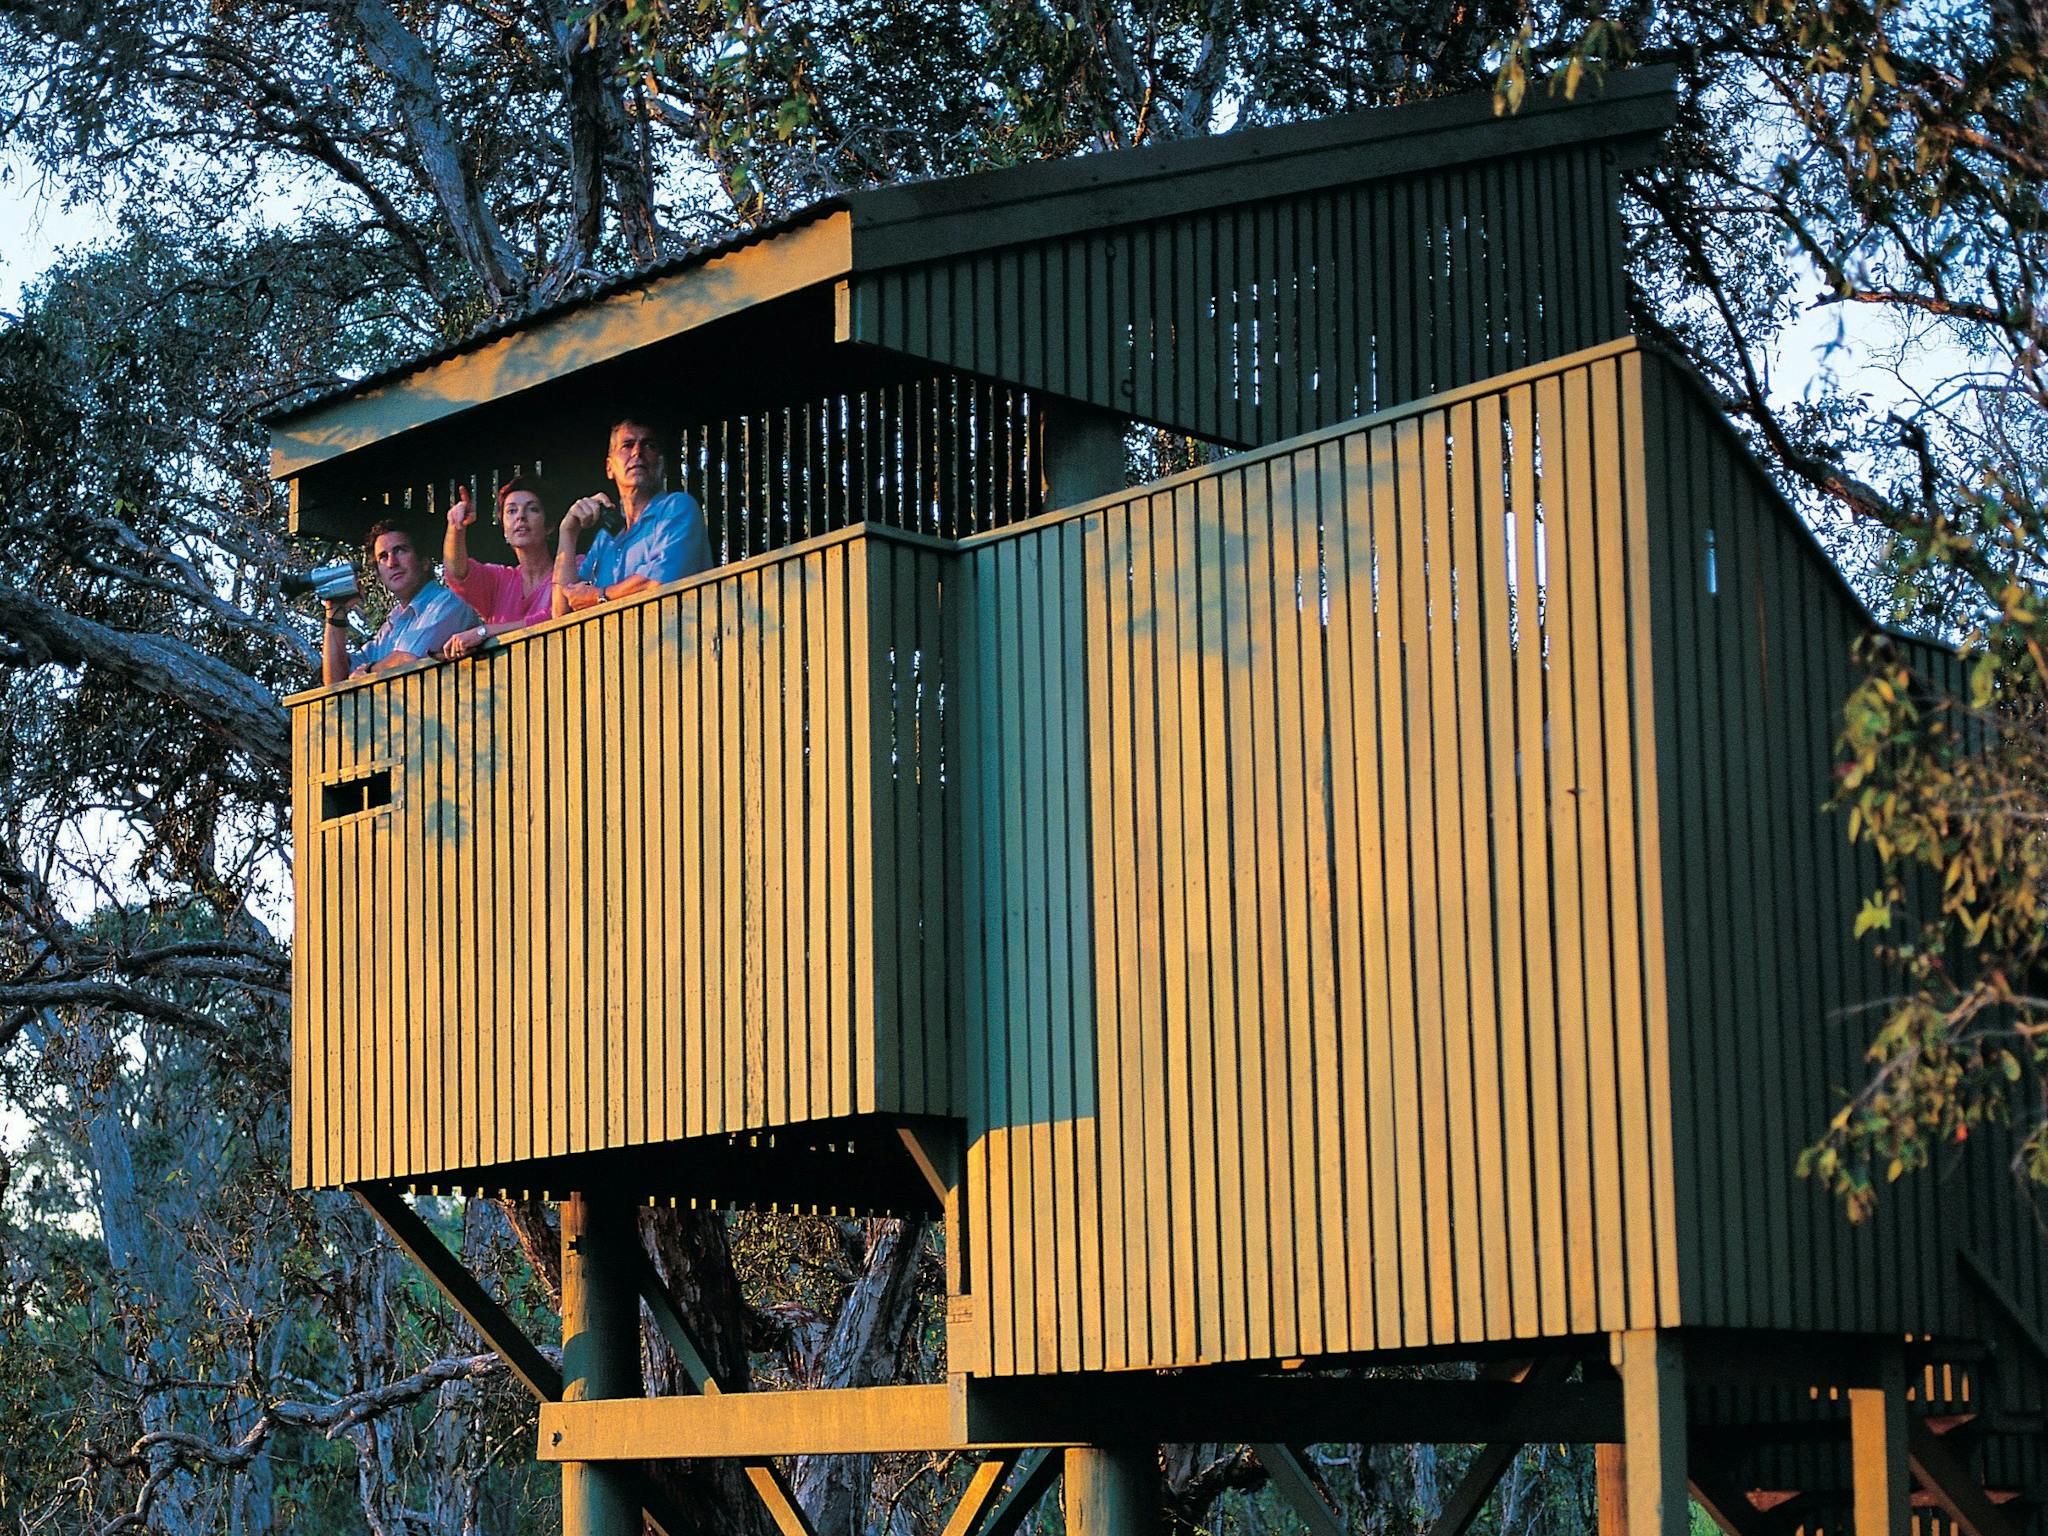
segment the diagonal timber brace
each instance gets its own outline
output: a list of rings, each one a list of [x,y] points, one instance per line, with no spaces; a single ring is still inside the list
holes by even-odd
[[[397,1244],[505,1362],[516,1378],[545,1406],[562,1402],[563,1374],[527,1337],[522,1329],[401,1196],[390,1186],[357,1186],[353,1192]],[[660,1330],[676,1354],[687,1377],[700,1392],[716,1396],[720,1390],[651,1261],[644,1258],[638,1285]],[[781,1536],[816,1536],[779,1471],[766,1461],[748,1463],[744,1470]],[[649,1520],[663,1533],[686,1529],[643,1473],[636,1475],[633,1488]]]
[[[1907,1428],[1907,1450],[1912,1473],[1944,1512],[1969,1536],[2015,1536],[2013,1523],[1993,1502],[1957,1452],[1922,1421],[1912,1421]]]
[[[1021,1468],[1004,1500],[989,1516],[977,1536],[1014,1536],[1060,1474],[1064,1465],[1063,1458],[1052,1450],[1040,1448],[1025,1453],[1020,1464]]]
[[[1003,1452],[980,1461],[948,1519],[940,1536],[977,1536],[1005,1481],[1018,1460],[1018,1452]]]
[[[639,1290],[657,1326],[676,1357],[688,1382],[697,1394],[710,1398],[724,1395],[655,1265],[643,1252],[638,1279]],[[764,1457],[745,1461],[742,1469],[782,1536],[816,1536],[782,1472]]]
[[[1767,1522],[1738,1486],[1720,1472],[1707,1467],[1704,1457],[1695,1451],[1688,1487],[1691,1498],[1725,1536],[1766,1536]]]
[[[445,1246],[394,1187],[381,1185],[354,1187],[357,1200],[376,1218],[400,1249],[419,1266],[444,1297],[474,1326],[486,1344],[502,1357],[516,1378],[545,1406],[560,1402],[564,1383],[560,1369],[539,1352],[513,1318],[491,1296],[457,1256]],[[649,1522],[663,1535],[687,1529],[644,1473],[636,1470],[630,1486]]]
[[[527,1390],[543,1403],[560,1401],[564,1385],[561,1370],[538,1351],[519,1326],[394,1188],[387,1186],[358,1186],[353,1191],[361,1204],[378,1220],[392,1239],[499,1356]]]
[[[2048,1337],[1998,1277],[1995,1271],[1971,1249],[1964,1247],[1956,1251],[1959,1270],[2041,1366],[2048,1366]]]
[[[1484,1445],[1444,1504],[1430,1536],[1463,1536],[1523,1447],[1522,1441],[1495,1441]],[[1484,1379],[1501,1380],[1546,1387],[1566,1382],[1577,1361],[1567,1357],[1554,1357],[1535,1362],[1521,1362],[1512,1369],[1488,1374]]]
[[[1284,1444],[1268,1442],[1251,1445],[1252,1449],[1267,1472],[1271,1483],[1306,1525],[1313,1536],[1345,1536],[1343,1523],[1331,1508],[1294,1449]]]

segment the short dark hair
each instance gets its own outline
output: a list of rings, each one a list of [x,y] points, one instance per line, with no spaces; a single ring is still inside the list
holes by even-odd
[[[366,533],[364,543],[366,557],[374,561],[378,540],[387,534],[398,533],[406,538],[409,546],[417,552],[417,544],[411,531],[406,525],[395,519],[381,519],[373,524]]]
[[[498,487],[495,498],[498,517],[502,523],[504,512],[504,505],[509,496],[517,492],[524,492],[534,495],[536,499],[541,501],[545,513],[545,501],[537,483],[525,476],[515,475],[509,478]]]

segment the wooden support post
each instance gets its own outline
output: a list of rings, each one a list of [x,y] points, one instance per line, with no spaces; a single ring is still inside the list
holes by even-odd
[[[1849,1391],[1852,1452],[1852,1495],[1854,1536],[1911,1536],[1910,1480],[1905,1370],[1901,1346],[1894,1341],[1879,1351],[1879,1384],[1872,1387],[1852,1387]]]
[[[1595,1447],[1595,1480],[1598,1536],[1628,1536],[1627,1488],[1625,1470],[1625,1448],[1619,1443],[1603,1443]]]
[[[561,1202],[563,1359],[563,1401],[568,1402],[642,1397],[644,1388],[640,1370],[638,1263],[641,1256],[634,1206],[619,1197],[571,1194]],[[625,1468],[588,1463],[564,1463],[562,1481],[563,1536],[641,1536],[641,1506]]]
[[[1041,443],[1040,481],[1045,511],[1053,510],[1124,490],[1126,467],[1123,418],[1097,408],[1066,401],[1046,399],[1040,403]]]
[[[1125,1445],[1113,1447],[1077,1447],[1064,1452],[1063,1496],[1067,1536],[1151,1536],[1160,1529],[1160,1477],[1155,1453],[1150,1447]]]
[[[1683,1353],[1679,1339],[1670,1332],[1637,1329],[1614,1335],[1614,1349],[1623,1387],[1625,1516],[1627,1536],[1689,1536],[1689,1515],[1686,1461],[1687,1432]]]

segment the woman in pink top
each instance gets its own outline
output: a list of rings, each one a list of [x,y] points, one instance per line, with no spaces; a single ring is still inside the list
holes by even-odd
[[[500,487],[497,498],[501,528],[519,563],[507,566],[469,559],[466,547],[466,530],[476,515],[465,486],[450,509],[444,545],[443,582],[475,610],[484,623],[458,633],[445,644],[443,655],[452,659],[475,651],[491,636],[516,630],[551,617],[553,596],[553,565],[546,514],[539,496],[525,480],[515,477]]]

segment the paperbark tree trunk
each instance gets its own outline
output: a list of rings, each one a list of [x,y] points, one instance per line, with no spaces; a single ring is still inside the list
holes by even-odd
[[[872,1221],[864,1267],[821,1346],[817,1374],[819,1387],[864,1387],[892,1381],[917,1304],[917,1280],[925,1229],[923,1219]],[[792,1488],[818,1536],[856,1536],[866,1529],[873,1491],[873,1458],[869,1456],[806,1456],[795,1458]]]
[[[494,311],[517,308],[528,296],[523,265],[483,200],[462,146],[443,111],[435,67],[422,44],[386,0],[335,0],[334,11],[348,22],[368,57],[391,86],[396,114],[424,179],[465,262],[483,283]]]
[[[204,726],[256,758],[262,766],[282,772],[290,764],[290,731],[287,716],[269,692],[253,678],[171,635],[118,630],[70,612],[28,590],[0,585],[0,638],[18,653],[5,659],[23,665],[54,663],[73,670],[90,666],[129,687],[187,708]]]
[[[715,1378],[726,1390],[745,1390],[749,1383],[747,1324],[751,1314],[734,1272],[724,1216],[711,1211],[650,1208],[642,1211],[641,1238]],[[697,1519],[703,1536],[774,1536],[775,1527],[737,1463],[722,1461],[668,1463],[654,1469],[654,1477],[683,1517]],[[643,1318],[643,1358],[649,1394],[666,1395],[687,1390],[680,1366],[651,1321]]]

